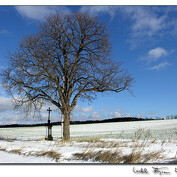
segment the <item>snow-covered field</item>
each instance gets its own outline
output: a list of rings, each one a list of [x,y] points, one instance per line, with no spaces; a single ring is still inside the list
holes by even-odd
[[[97,160],[96,162],[93,157],[89,159],[82,158],[78,159],[74,154],[102,151],[101,152],[109,151],[110,152],[121,151],[123,156],[134,153],[135,148],[142,151],[144,153],[148,152],[149,153],[158,152],[164,158],[154,158],[149,160],[148,163],[166,163],[175,162],[177,159],[177,120],[155,120],[153,121],[145,121],[127,122],[109,123],[93,124],[71,125],[71,137],[72,141],[66,142],[61,141],[61,126],[53,126],[53,133],[54,141],[45,141],[45,127],[15,128],[1,128],[0,131],[0,152],[0,163],[71,163],[103,163]]]
[[[161,140],[174,137],[173,138],[177,138],[177,119],[173,119],[175,120],[163,120],[143,121],[125,122],[109,123],[91,124],[75,125],[71,125],[71,137],[91,137],[110,138],[114,138],[119,139],[122,134],[124,138],[126,138],[130,139],[132,135],[135,131],[139,129],[150,130],[152,134],[152,136],[158,139],[163,139]],[[10,138],[14,138],[23,139],[27,138],[33,139],[44,138],[46,134],[46,128],[44,127],[24,127],[20,128],[0,128],[0,137]],[[61,136],[61,126],[53,126],[52,133],[53,133],[53,137],[58,138],[62,137]]]

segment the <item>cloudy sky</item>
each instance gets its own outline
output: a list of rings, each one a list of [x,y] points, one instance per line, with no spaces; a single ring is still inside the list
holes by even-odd
[[[102,21],[106,24],[111,33],[110,38],[112,45],[112,56],[113,60],[122,62],[124,67],[131,73],[135,79],[132,89],[133,95],[126,91],[116,94],[99,94],[96,100],[89,104],[86,102],[79,102],[72,114],[72,120],[100,119],[125,116],[148,117],[164,117],[173,114],[177,114],[176,99],[177,101],[177,48],[177,6],[0,6],[0,69],[7,67],[8,61],[5,57],[8,50],[14,51],[22,37],[27,34],[32,34],[37,32],[39,23],[45,19],[43,18],[53,12],[70,13],[77,11],[82,11],[98,17]],[[0,124],[19,123],[46,122],[47,118],[46,108],[48,107],[43,108],[42,119],[27,119],[19,112],[13,111],[13,106],[11,100],[2,87],[0,87]],[[53,106],[52,121],[58,121],[60,118],[59,111],[56,115],[57,110]]]

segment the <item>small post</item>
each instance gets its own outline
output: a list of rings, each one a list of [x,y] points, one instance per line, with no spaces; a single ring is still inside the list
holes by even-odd
[[[49,109],[46,110],[49,112],[48,117],[48,123],[46,127],[46,136],[45,140],[53,140],[52,133],[52,124],[50,122],[50,112],[52,111],[49,106]]]

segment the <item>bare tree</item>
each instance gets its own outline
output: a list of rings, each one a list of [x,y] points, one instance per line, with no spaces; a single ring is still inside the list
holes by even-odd
[[[120,68],[121,64],[112,61],[110,56],[111,47],[109,39],[109,33],[106,28],[107,27],[95,17],[90,16],[87,14],[78,12],[68,15],[54,14],[46,18],[45,22],[41,23],[39,30],[37,34],[25,36],[15,51],[8,54],[9,62],[9,66],[1,74],[2,82],[8,93],[12,95],[15,101],[16,108],[18,108],[26,105],[28,111],[41,109],[44,102],[50,102],[60,109],[64,116],[63,131],[63,136],[66,140],[70,138],[70,116],[71,112],[76,105],[79,97],[89,100],[89,101],[95,98],[97,93],[109,91],[118,93],[124,90],[129,90],[133,79],[127,72],[127,71]],[[18,98],[14,96],[18,94]]]

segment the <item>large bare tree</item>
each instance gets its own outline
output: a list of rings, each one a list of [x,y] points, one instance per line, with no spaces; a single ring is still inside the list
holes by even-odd
[[[18,47],[15,51],[8,54],[9,62],[9,66],[1,74],[2,82],[8,93],[12,95],[15,101],[16,108],[26,106],[30,112],[32,109],[33,111],[40,110],[44,102],[49,102],[55,105],[61,111],[64,116],[63,129],[63,136],[66,140],[70,138],[70,116],[71,112],[76,105],[79,97],[80,98],[91,100],[95,98],[98,92],[105,92],[109,91],[118,93],[124,90],[129,90],[133,79],[127,72],[127,71],[120,68],[121,64],[112,60],[110,52],[111,48],[108,32],[105,25],[96,18],[85,13],[80,13],[78,12],[67,15],[63,15],[58,13],[48,16],[45,21],[41,23],[37,34],[25,36],[23,40],[21,40]]]

